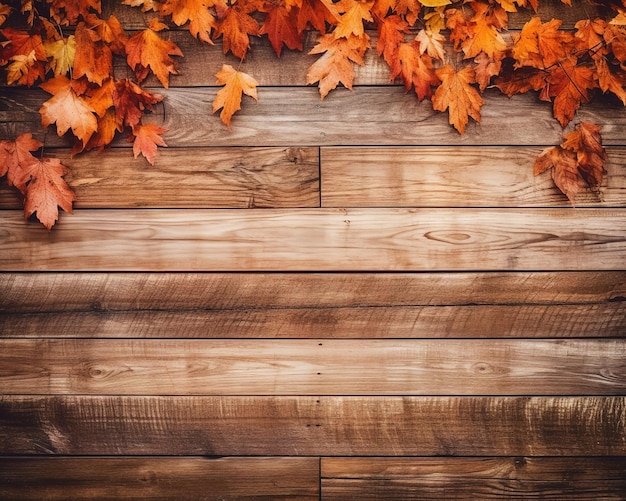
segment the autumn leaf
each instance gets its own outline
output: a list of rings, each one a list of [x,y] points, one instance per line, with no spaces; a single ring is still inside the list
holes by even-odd
[[[606,160],[606,152],[602,146],[601,131],[600,127],[590,123],[582,122],[575,130],[564,135],[564,141],[561,145],[544,150],[536,160],[534,170],[536,176],[552,168],[552,177],[557,187],[567,196],[569,200],[573,202],[580,189],[585,185],[591,188],[597,188],[601,185],[604,173],[604,164]]]
[[[5,4],[0,4],[0,26],[4,23],[13,10],[14,9],[10,6]]]
[[[81,97],[77,95],[70,85],[70,81],[64,76],[59,76],[41,84],[40,87],[54,96],[42,104],[39,111],[42,117],[42,123],[45,128],[56,122],[57,132],[60,137],[71,129],[74,135],[84,144],[88,141],[91,136],[97,129],[97,121],[94,109]]]
[[[351,36],[347,38],[337,38],[332,34],[321,35],[317,44],[308,54],[324,54],[308,69],[306,80],[307,85],[319,82],[319,89],[322,99],[341,82],[346,88],[351,89],[354,77],[354,69],[352,63],[364,65],[363,56],[369,44],[367,34],[362,37]]]
[[[285,6],[266,3],[263,8],[267,12],[267,16],[259,32],[260,35],[267,34],[271,44],[276,54],[280,57],[283,45],[293,50],[302,50],[303,46],[303,34],[298,30],[297,9],[288,10]]]
[[[14,29],[10,28],[1,29],[0,32],[7,40],[0,50],[0,60],[9,61],[12,66],[9,70],[10,74],[6,82],[10,85],[14,83],[31,86],[38,80],[43,80],[45,76],[45,69],[44,64],[47,60],[41,37],[36,34],[31,35],[27,32]]]
[[[123,79],[115,82],[115,87],[112,97],[116,113],[117,121],[120,126],[129,126],[134,129],[139,123],[143,114],[144,110],[152,111],[154,105],[163,100],[163,96],[149,92],[130,80]]]
[[[589,101],[589,97],[588,90],[597,86],[594,80],[592,69],[586,66],[581,65],[577,65],[568,60],[559,65],[549,76],[547,80],[548,84],[543,93],[547,98],[554,97],[553,106],[553,112],[555,117],[564,128],[573,118],[581,103]]]
[[[113,141],[117,132],[123,132],[123,125],[118,121],[115,108],[110,107],[104,114],[98,118],[98,126],[97,130],[90,138],[86,144],[80,143],[75,144],[72,152],[72,156],[84,150],[99,150],[101,151]]]
[[[89,28],[94,30],[97,35],[98,39],[107,44],[110,48],[112,52],[121,56],[125,55],[125,46],[128,41],[128,37],[121,24],[115,16],[111,15],[108,20],[102,19],[94,14],[89,14],[86,18],[86,23]]]
[[[393,10],[400,15],[412,26],[416,24],[422,6],[429,7],[439,7],[432,5],[428,5],[428,3],[438,3],[442,6],[451,3],[451,1],[445,0],[427,0],[424,2],[417,0],[396,0]]]
[[[217,94],[213,102],[213,114],[221,109],[220,118],[230,129],[231,116],[241,108],[241,101],[244,94],[258,100],[256,88],[258,84],[256,80],[246,73],[235,70],[231,65],[224,64],[221,69],[216,75],[217,79],[217,83],[224,86]]]
[[[467,27],[468,33],[461,45],[466,58],[472,58],[477,56],[482,52],[492,59],[502,59],[504,52],[507,48],[506,42],[504,40],[498,29],[503,27],[502,22],[496,15],[493,8],[485,4],[478,2],[472,2],[471,5],[475,12],[474,16],[470,19]]]
[[[154,161],[157,153],[157,146],[161,146],[165,147],[167,146],[161,135],[168,130],[155,124],[147,124],[145,125],[139,125],[133,129],[134,140],[133,145],[133,150],[134,158],[137,158],[139,154],[143,155],[151,165],[154,165]]]
[[[445,52],[444,45],[445,37],[439,33],[424,29],[419,31],[415,38],[419,43],[419,49],[421,54],[427,53],[431,57],[440,61],[445,61]]]
[[[75,34],[75,52],[73,70],[73,78],[78,79],[84,76],[91,82],[101,85],[103,81],[111,75],[113,67],[113,55],[109,46],[102,41],[95,30],[89,29],[85,23],[81,22],[77,26]]]
[[[420,2],[423,6],[428,7],[439,7],[451,4],[453,0],[420,0]]]
[[[581,178],[578,172],[578,165],[576,160],[576,156],[573,152],[566,150],[559,146],[556,146],[545,150],[537,157],[534,168],[535,175],[538,175],[552,168],[552,178],[555,184],[559,189],[563,193],[572,201],[574,200],[581,187]]]
[[[60,25],[75,25],[78,21],[80,17],[84,18],[93,10],[99,13],[101,12],[101,4],[100,0],[46,0],[49,5],[50,3],[50,16]]]
[[[420,101],[424,99],[432,96],[432,87],[438,85],[440,81],[435,71],[431,57],[427,54],[420,54],[419,43],[415,41],[411,43],[403,43],[399,46],[394,63],[392,67],[392,79],[400,76],[404,83],[406,92],[413,87]]]
[[[477,90],[471,84],[475,82],[475,73],[474,69],[468,66],[457,72],[451,65],[446,65],[435,72],[442,82],[435,92],[432,98],[433,109],[444,112],[448,109],[449,115],[449,123],[455,127],[463,135],[470,116],[479,123],[480,119],[480,109],[484,102]]]
[[[31,161],[22,166],[20,178],[18,182],[25,187],[25,195],[24,210],[26,218],[36,213],[36,217],[49,231],[58,219],[58,206],[68,213],[72,213],[72,204],[77,198],[63,177],[67,172],[66,167],[57,158],[46,158],[38,159],[33,157]]]
[[[140,7],[143,12],[147,12],[151,10],[159,10],[161,3],[157,0],[123,0],[121,4],[136,7]]]
[[[155,18],[152,21],[149,28],[138,33],[129,39],[126,45],[127,59],[128,65],[134,70],[138,81],[142,82],[147,76],[150,69],[164,87],[169,88],[169,74],[177,75],[178,73],[174,60],[169,56],[184,56],[179,47],[173,42],[162,39],[157,32],[167,27]]]
[[[69,37],[58,40],[48,41],[44,42],[44,46],[47,57],[51,59],[50,65],[55,75],[67,75],[73,67],[76,50],[76,41],[74,35],[70,35]]]
[[[166,0],[159,8],[162,15],[171,15],[173,22],[178,26],[182,26],[189,22],[189,31],[195,37],[208,44],[213,44],[211,37],[212,32],[217,26],[217,21],[209,9],[214,5],[215,1],[199,0]]]
[[[502,66],[502,60],[493,60],[482,51],[474,60],[475,65],[475,73],[476,81],[479,85],[480,90],[483,91],[488,87],[493,77],[499,74]]]
[[[249,35],[255,36],[259,34],[259,26],[256,20],[249,15],[250,11],[236,3],[233,7],[228,7],[224,9],[218,7],[217,9],[220,20],[215,35],[217,37],[223,36],[223,53],[225,54],[229,51],[239,59],[244,59],[250,45]]]
[[[573,34],[559,30],[562,20],[554,19],[546,23],[541,23],[540,17],[534,17],[524,25],[520,34],[515,41],[512,51],[513,58],[517,60],[516,67],[529,66],[541,69],[546,69],[566,59],[576,47],[576,40]]]
[[[35,157],[30,153],[42,147],[43,143],[33,138],[31,133],[26,133],[17,137],[15,141],[8,141],[6,140],[0,141],[0,177],[6,175],[9,185],[14,186],[24,193],[25,187],[19,184],[19,174],[20,166],[29,163]]]
[[[302,0],[297,13],[297,27],[299,32],[302,33],[309,25],[316,30],[322,35],[326,33],[326,23],[330,23],[334,18],[324,3],[319,0]]]
[[[364,22],[373,21],[371,10],[374,4],[373,0],[368,2],[355,0],[343,0],[348,6],[344,13],[338,17],[338,23],[334,31],[335,38],[347,38],[352,36],[361,37],[365,34]]]
[[[377,51],[379,56],[383,56],[384,59],[390,67],[394,64],[400,44],[405,42],[405,34],[408,29],[408,23],[398,15],[392,15],[384,18],[378,24],[378,32]]]

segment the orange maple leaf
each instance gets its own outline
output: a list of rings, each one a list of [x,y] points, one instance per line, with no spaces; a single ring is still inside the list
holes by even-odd
[[[228,7],[224,9],[218,6],[216,10],[220,19],[215,35],[215,37],[223,36],[223,53],[225,54],[229,51],[239,59],[244,59],[250,45],[249,35],[255,36],[259,35],[259,26],[256,20],[249,15],[251,6],[236,4],[232,7]]]
[[[138,81],[142,82],[151,70],[164,87],[169,88],[169,74],[178,75],[175,62],[170,56],[184,56],[179,47],[173,42],[162,39],[157,32],[167,28],[155,18],[150,22],[150,27],[136,34],[127,41],[126,48],[128,65],[134,70]]]
[[[210,9],[216,2],[212,0],[167,0],[158,8],[162,15],[172,15],[172,21],[178,26],[182,26],[189,21],[189,31],[195,37],[208,44],[213,44],[211,37],[212,32],[217,26],[217,22]]]
[[[301,34],[308,26],[311,26],[321,34],[326,34],[326,23],[331,24],[334,20],[334,18],[326,6],[319,0],[302,0],[299,7],[297,16],[298,18],[297,24],[298,30]]]
[[[97,83],[99,85],[112,74],[113,64],[113,55],[111,49],[100,38],[96,31],[87,27],[85,23],[81,21],[76,28],[75,37],[76,48],[75,53],[73,78],[78,79],[85,76],[89,82]]]
[[[17,137],[15,141],[10,141],[6,140],[0,141],[0,177],[7,175],[7,180],[9,185],[14,186],[24,193],[25,186],[19,185],[19,175],[20,166],[26,164],[36,158],[30,153],[42,147],[43,143],[33,138],[31,133],[26,133]]]
[[[400,44],[405,42],[405,34],[408,29],[409,24],[398,15],[392,15],[381,19],[378,23],[378,32],[377,51],[379,56],[382,55],[387,64],[391,67],[397,59],[397,54]]]
[[[213,114],[222,108],[219,119],[230,128],[231,118],[235,112],[241,109],[241,101],[244,94],[258,100],[256,88],[258,84],[256,80],[246,73],[235,70],[231,65],[223,64],[222,68],[216,75],[217,79],[217,83],[224,86],[217,94],[213,102]]]
[[[371,11],[375,1],[342,0],[337,4],[330,4],[337,6],[343,14],[336,16],[337,20],[337,25],[334,31],[335,38],[347,38],[351,36],[362,37],[365,32],[364,22],[373,22]],[[325,0],[325,4],[327,8],[331,9],[328,2],[330,0]]]
[[[303,46],[303,33],[298,30],[297,9],[288,9],[284,6],[271,3],[266,3],[263,10],[267,12],[267,16],[259,32],[260,35],[267,34],[271,44],[276,54],[280,57],[283,44],[291,50],[302,50]]]
[[[45,67],[44,63],[48,60],[43,45],[41,36],[36,34],[32,35],[27,32],[14,29],[10,27],[0,30],[0,32],[6,38],[8,43],[4,43],[0,48],[0,61],[12,61],[12,66],[8,70],[12,73],[8,76],[7,83],[10,85],[14,83],[31,86],[39,79],[43,80],[45,76]]]
[[[435,92],[432,98],[433,108],[438,111],[449,111],[449,123],[455,127],[463,135],[470,116],[479,123],[480,119],[480,109],[484,102],[477,90],[471,84],[475,82],[475,70],[468,66],[457,72],[451,65],[446,65],[435,72],[442,82]]]
[[[440,82],[434,68],[432,58],[427,54],[420,54],[419,44],[416,40],[411,43],[401,43],[398,49],[395,60],[392,66],[392,79],[401,76],[405,86],[405,90],[409,91],[412,85],[420,101],[424,99],[432,96],[432,86],[437,86]]]
[[[571,121],[582,102],[589,102],[589,97],[588,90],[597,87],[593,77],[593,70],[587,66],[574,64],[570,59],[560,64],[550,74],[547,79],[548,85],[543,89],[541,97],[545,100],[549,100],[550,97],[554,97],[553,108],[553,112],[555,117],[564,128]]]
[[[559,30],[562,20],[554,19],[546,23],[541,23],[540,17],[534,17],[524,25],[520,34],[515,41],[512,51],[513,58],[517,60],[516,67],[529,66],[541,69],[545,69],[566,59],[577,46],[577,39],[570,33]]]
[[[38,159],[33,157],[31,161],[21,166],[19,184],[25,187],[25,197],[24,208],[26,219],[36,212],[36,217],[49,231],[58,219],[58,206],[68,213],[72,213],[72,203],[76,200],[76,196],[62,176],[68,172],[66,168],[57,158],[46,158]]]
[[[62,136],[71,128],[74,135],[85,145],[91,136],[97,129],[97,121],[94,110],[83,97],[78,96],[72,88],[70,80],[61,75],[41,84],[40,87],[54,96],[42,104],[39,111],[42,117],[42,123],[45,128],[56,122],[58,136]]]
[[[168,130],[155,124],[147,124],[145,125],[139,125],[133,129],[134,138],[133,149],[134,158],[137,158],[139,154],[143,155],[151,165],[154,165],[154,161],[157,153],[157,146],[167,146],[161,135]]]
[[[92,9],[99,13],[101,12],[101,4],[100,0],[47,0],[47,3],[50,4],[50,16],[60,25],[75,25],[80,17],[85,18],[92,10]]]
[[[98,130],[90,138],[86,145],[80,143],[76,143],[72,151],[72,155],[76,154],[83,150],[99,150],[101,151],[113,141],[117,132],[123,132],[123,126],[118,122],[115,108],[109,108],[102,116],[98,117]]]
[[[364,65],[363,56],[369,44],[369,38],[366,34],[361,37],[351,36],[347,38],[336,38],[333,33],[320,36],[318,43],[308,54],[316,54],[325,53],[308,69],[306,80],[308,85],[319,81],[319,89],[322,99],[341,82],[346,88],[351,89],[354,78],[354,69],[352,63]]]
[[[107,21],[94,14],[90,14],[85,18],[88,27],[94,30],[101,41],[107,44],[115,54],[121,55],[125,55],[125,46],[128,41],[128,36],[119,21],[115,16],[111,15]]]
[[[469,20],[467,34],[461,45],[465,54],[465,58],[472,58],[477,56],[482,52],[493,59],[502,59],[507,46],[502,36],[497,30],[501,27],[501,21],[498,17],[494,15],[494,8],[479,2],[472,2],[471,5],[475,12],[474,16]]]
[[[475,70],[476,74],[476,80],[479,85],[480,90],[483,91],[487,88],[491,81],[491,78],[499,74],[502,66],[502,60],[493,60],[482,51],[474,60],[476,64]]]

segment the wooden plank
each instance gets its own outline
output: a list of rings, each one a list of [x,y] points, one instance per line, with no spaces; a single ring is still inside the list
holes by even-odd
[[[388,456],[453,455],[469,456],[488,455],[511,456],[626,456],[626,397],[244,397],[228,397],[4,396],[0,398],[0,450],[4,454],[140,454],[345,456],[350,455]]]
[[[626,211],[619,209],[472,209],[316,209],[184,210],[96,210],[86,209],[64,218],[52,232],[42,231],[40,225],[25,223],[21,211],[4,211],[2,215],[3,239],[0,245],[0,270],[50,270],[289,271],[368,271],[567,270],[607,270],[623,268],[626,249]]]
[[[148,457],[104,458],[82,457],[78,458],[2,457],[0,461],[0,498],[17,501],[86,500],[185,500],[264,499],[287,500],[319,500],[319,458],[249,457],[228,458],[170,457]]]
[[[350,90],[338,89],[322,101],[316,87],[264,88],[259,90],[259,101],[244,100],[241,111],[232,119],[232,130],[220,123],[217,117],[211,118],[212,104],[218,89],[205,87],[157,89],[166,98],[144,121],[158,124],[168,129],[164,137],[169,147],[266,146],[289,147],[355,145],[371,146],[392,145],[502,145],[539,146],[561,144],[563,129],[553,117],[550,103],[538,103],[535,95],[522,95],[509,98],[489,89],[485,94],[486,105],[481,110],[481,122],[469,124],[464,135],[457,134],[448,123],[448,114],[433,111],[431,102],[419,102],[415,96],[405,92],[403,87],[366,86]],[[49,95],[40,90],[6,89],[0,97],[0,139],[13,138],[21,133],[41,131],[41,119],[38,110]],[[579,109],[576,119],[595,123],[602,127],[603,145],[625,145],[626,114],[621,103],[599,99]],[[70,145],[67,139],[59,138],[51,128],[45,139],[47,147]],[[120,138],[115,145],[130,148],[130,143]],[[43,139],[45,134],[41,133],[37,137]]]
[[[562,305],[486,305],[464,306],[426,306],[291,308],[259,308],[228,310],[171,310],[103,311],[34,313],[3,313],[0,317],[0,337],[31,338],[253,338],[513,338],[622,337],[626,331],[626,308],[621,301],[602,304]]]
[[[126,149],[110,149],[105,153],[91,152],[71,158],[68,150],[45,152],[58,158],[70,169],[66,179],[78,196],[74,208],[185,207],[244,208],[259,207],[319,207],[319,150],[315,148],[240,148],[234,147],[181,150],[161,149],[153,167],[143,160],[134,160]],[[0,208],[21,208],[21,200],[16,191],[3,186],[0,190]]]
[[[463,147],[323,147],[321,153],[322,207],[418,207],[571,206],[570,202],[555,186],[550,174],[534,176],[532,166],[542,148],[492,147],[475,148]],[[576,198],[575,206],[626,206],[626,173],[623,167],[626,162],[626,148],[608,148],[607,174],[600,194],[583,191]]]
[[[82,339],[28,340],[4,339],[0,342],[0,384],[4,394],[22,395],[45,394],[202,395],[568,395],[617,395],[626,393],[626,339],[580,340],[455,340],[382,340],[292,339],[221,340],[118,340]]]
[[[580,500],[599,499],[621,500],[626,489],[626,457],[598,458],[582,458],[578,457],[554,458],[520,457],[514,458],[464,458],[322,458],[322,500],[380,499],[393,500],[488,499],[518,498],[529,499],[557,499]]]
[[[621,304],[626,299],[626,272],[622,271],[587,272],[395,273],[192,273],[102,273],[60,272],[38,273],[0,273],[0,312],[48,312],[52,313],[145,310],[187,311],[210,310],[233,310],[234,315],[243,310],[287,308],[308,309],[333,308],[352,308],[385,307],[441,305],[469,306],[484,305],[591,305],[601,303]]]

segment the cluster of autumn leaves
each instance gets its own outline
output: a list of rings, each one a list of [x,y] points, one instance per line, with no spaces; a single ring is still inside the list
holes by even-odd
[[[339,84],[352,89],[356,65],[363,65],[365,52],[371,48],[368,29],[378,29],[376,50],[390,68],[390,79],[403,82],[407,92],[413,90],[419,100],[430,99],[435,110],[448,112],[450,124],[463,134],[470,118],[479,122],[484,90],[493,86],[508,96],[535,90],[541,99],[552,103],[554,116],[564,128],[574,117],[581,104],[590,100],[593,92],[612,93],[626,106],[626,0],[603,0],[612,13],[605,19],[581,19],[572,30],[562,30],[560,20],[545,22],[534,16],[512,40],[505,39],[509,13],[521,8],[538,9],[538,0],[339,0],[122,0],[123,4],[156,13],[146,29],[128,35],[114,15],[104,20],[100,0],[20,0],[0,5],[0,66],[4,67],[7,85],[38,85],[52,96],[40,108],[44,128],[54,124],[60,136],[70,131],[74,139],[73,153],[107,147],[118,134],[125,134],[132,143],[135,157],[141,154],[153,164],[158,146],[165,146],[162,126],[141,123],[144,112],[151,109],[164,98],[140,86],[150,73],[168,88],[170,76],[178,74],[175,57],[184,55],[177,45],[161,37],[167,23],[188,28],[193,36],[209,44],[220,38],[223,50],[243,60],[250,48],[250,37],[266,35],[278,57],[284,48],[302,50],[306,31],[315,30],[320,34],[311,54],[320,56],[308,69],[305,83],[318,85],[322,99]],[[74,195],[62,178],[65,168],[56,160],[32,155],[43,146],[28,134],[11,141],[0,141],[0,175],[24,194],[26,215],[34,213],[49,229],[57,219],[57,205],[70,212]],[[552,169],[555,184],[572,200],[582,183],[594,187],[601,184],[605,157],[598,126],[582,123],[560,145],[545,152],[537,159],[536,172]],[[221,88],[212,106],[229,128],[233,114],[240,109],[243,93],[257,99],[255,78],[224,63],[216,78]],[[136,78],[115,78],[113,59],[124,58]]]

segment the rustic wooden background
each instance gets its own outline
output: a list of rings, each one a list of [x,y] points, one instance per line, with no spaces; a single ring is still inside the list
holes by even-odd
[[[168,34],[186,53],[163,103],[149,119],[170,129],[154,167],[133,158],[124,140],[104,154],[91,153],[70,159],[67,142],[52,131],[35,135],[72,168],[68,180],[79,196],[74,215],[64,214],[52,232],[24,219],[17,196],[4,186],[0,195],[0,499],[490,499],[494,498],[626,499],[626,111],[609,99],[585,106],[577,118],[600,123],[609,158],[603,195],[582,194],[573,209],[546,175],[533,177],[533,158],[547,146],[560,143],[562,129],[532,94],[510,99],[488,90],[482,120],[461,137],[447,125],[447,117],[388,81],[388,71],[372,50],[353,90],[338,89],[321,102],[316,88],[304,86],[306,70],[316,57],[287,52],[278,61],[267,42],[258,40],[241,68],[260,80],[259,103],[247,100],[229,132],[211,112],[222,49],[197,43],[187,32],[173,30]],[[40,129],[38,109],[47,95],[41,91],[3,88],[0,97],[0,139]],[[573,9],[545,2],[538,14],[546,21],[556,14],[570,27],[580,12],[595,12],[582,2]],[[142,13],[112,4],[108,6],[130,31],[146,26]],[[530,17],[512,14],[512,33]]]

